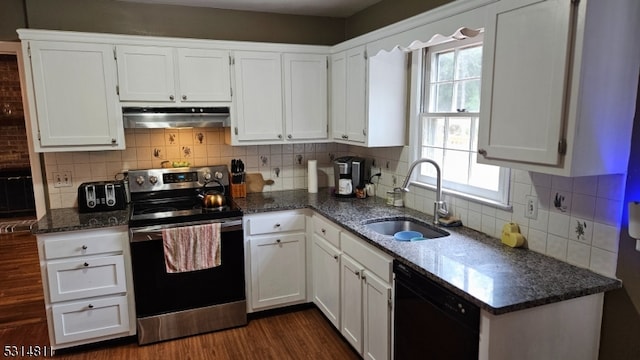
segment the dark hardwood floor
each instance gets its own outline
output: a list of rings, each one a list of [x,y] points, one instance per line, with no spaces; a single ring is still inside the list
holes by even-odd
[[[133,338],[115,343],[86,348],[59,351],[54,358],[79,360],[136,359],[145,360],[170,359],[360,359],[358,355],[315,307],[255,317],[247,326],[143,346],[138,346]],[[49,345],[36,242],[35,237],[28,233],[0,234],[0,346],[11,345],[23,346],[36,345]]]

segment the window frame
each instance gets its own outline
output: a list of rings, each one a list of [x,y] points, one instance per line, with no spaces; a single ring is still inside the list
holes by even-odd
[[[427,48],[416,49],[411,52],[411,81],[410,104],[411,114],[410,119],[409,162],[422,158],[422,116],[428,114],[433,115],[437,114],[443,117],[451,115],[459,115],[455,113],[430,113],[423,111],[429,109],[429,98],[430,78],[429,73],[432,60],[427,58],[434,50],[438,51],[460,47],[468,47],[477,44],[483,44],[483,33],[475,37],[462,40],[451,40],[433,44]],[[454,186],[448,181],[442,179],[442,193],[449,194],[465,199],[493,206],[507,211],[512,208],[509,197],[511,176],[509,168],[500,167],[498,192],[487,195],[487,190],[459,183]],[[420,175],[420,167],[411,174],[411,185],[434,190],[436,186],[436,178]],[[466,115],[472,115],[479,122],[480,110],[476,113],[460,113],[462,117]],[[478,153],[470,149],[470,153]],[[477,140],[477,130],[475,135]]]

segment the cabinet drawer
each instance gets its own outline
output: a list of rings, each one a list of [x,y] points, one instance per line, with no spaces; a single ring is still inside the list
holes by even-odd
[[[115,256],[79,258],[67,261],[51,262],[46,264],[50,298],[51,302],[55,302],[97,296],[113,294],[126,292],[125,269],[123,255],[115,255]]]
[[[341,250],[357,261],[384,281],[391,284],[392,278],[392,264],[393,258],[379,250],[375,249],[372,245],[368,245],[363,241],[356,238],[346,233],[342,232],[340,235],[341,241]]]
[[[107,298],[95,299],[78,302],[53,305],[51,310],[53,317],[55,340],[57,344],[65,343],[88,339],[94,339],[99,337],[121,333],[127,333],[122,336],[127,335],[130,329],[127,300],[127,296],[116,296]]]
[[[38,236],[44,240],[44,254],[45,259],[52,259],[77,256],[82,256],[114,252],[122,252],[124,246],[127,242],[128,236],[127,232],[115,232],[111,231],[107,232],[94,231],[88,232],[82,231],[78,232],[50,235]]]
[[[249,232],[251,235],[292,231],[303,231],[305,228],[305,215],[301,214],[289,214],[285,215],[252,217],[249,220]]]
[[[340,229],[319,216],[313,216],[313,228],[314,232],[337,248],[340,248]]]

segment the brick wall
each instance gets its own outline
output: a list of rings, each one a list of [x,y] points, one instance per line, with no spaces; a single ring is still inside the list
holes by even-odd
[[[16,57],[12,55],[0,55],[0,171],[4,169],[26,168],[30,167],[28,151],[28,146],[23,111],[19,76]]]

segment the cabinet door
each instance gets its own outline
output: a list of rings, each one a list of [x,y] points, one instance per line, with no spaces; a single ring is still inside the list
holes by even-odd
[[[363,296],[362,277],[364,268],[348,256],[343,254],[341,258],[341,325],[340,330],[342,334],[351,345],[355,348],[358,353],[363,354]]]
[[[542,164],[555,165],[560,162],[559,143],[563,138],[564,105],[570,47],[572,1],[556,0],[520,0],[498,2],[487,26],[484,38],[481,111],[478,138],[479,154],[485,154],[486,159],[497,159]],[[479,155],[478,162],[484,161]]]
[[[327,139],[327,59],[326,55],[302,54],[283,54],[284,66],[285,112],[286,133],[287,139],[296,140],[319,139]]]
[[[97,296],[120,293],[126,293],[125,267],[123,255],[113,255],[115,256],[80,258],[76,258],[64,261],[51,261],[47,263],[46,268],[48,280],[49,293],[51,302],[55,302]]]
[[[347,82],[346,73],[347,69],[346,58],[346,52],[342,52],[331,56],[331,116],[332,138],[340,140],[346,140],[346,96]]]
[[[126,46],[122,45],[116,47],[118,67],[118,73],[120,101],[144,101],[175,102],[175,86],[174,73],[173,48],[165,47],[141,46]]]
[[[391,328],[391,286],[378,278],[368,271],[365,271],[364,282],[364,297],[363,301],[364,325],[364,351],[363,355],[364,359],[379,360],[390,358]]]
[[[339,329],[340,327],[340,251],[316,234],[313,234],[312,262],[313,276],[313,301],[335,327]]]
[[[122,333],[129,333],[129,313],[126,295],[113,297],[85,300],[77,302],[58,304],[53,305],[51,310],[53,319],[53,325],[56,345],[81,340],[94,339],[104,336]]]
[[[346,72],[346,136],[349,141],[360,142],[364,142],[366,137],[366,60],[365,47],[361,46],[347,51],[346,58],[347,69]]]
[[[230,57],[229,52],[213,50],[180,48],[177,51],[180,97],[180,101],[185,102],[231,101],[230,70]]]
[[[253,309],[282,305],[305,300],[306,292],[305,237],[304,233],[294,233],[292,234],[267,236],[250,238],[251,274],[251,301]]]
[[[36,147],[45,151],[48,146],[54,150],[80,150],[79,146],[93,146],[93,149],[124,149],[124,134],[121,111],[116,92],[116,69],[112,46],[100,44],[36,41],[31,41],[29,45],[31,50],[31,64],[35,102],[40,139]],[[68,145],[68,149],[61,148]]]
[[[236,100],[236,126],[234,130],[238,140],[283,140],[283,105],[281,59],[279,53],[249,52],[236,52],[234,56],[235,60],[234,69],[237,93]]]

